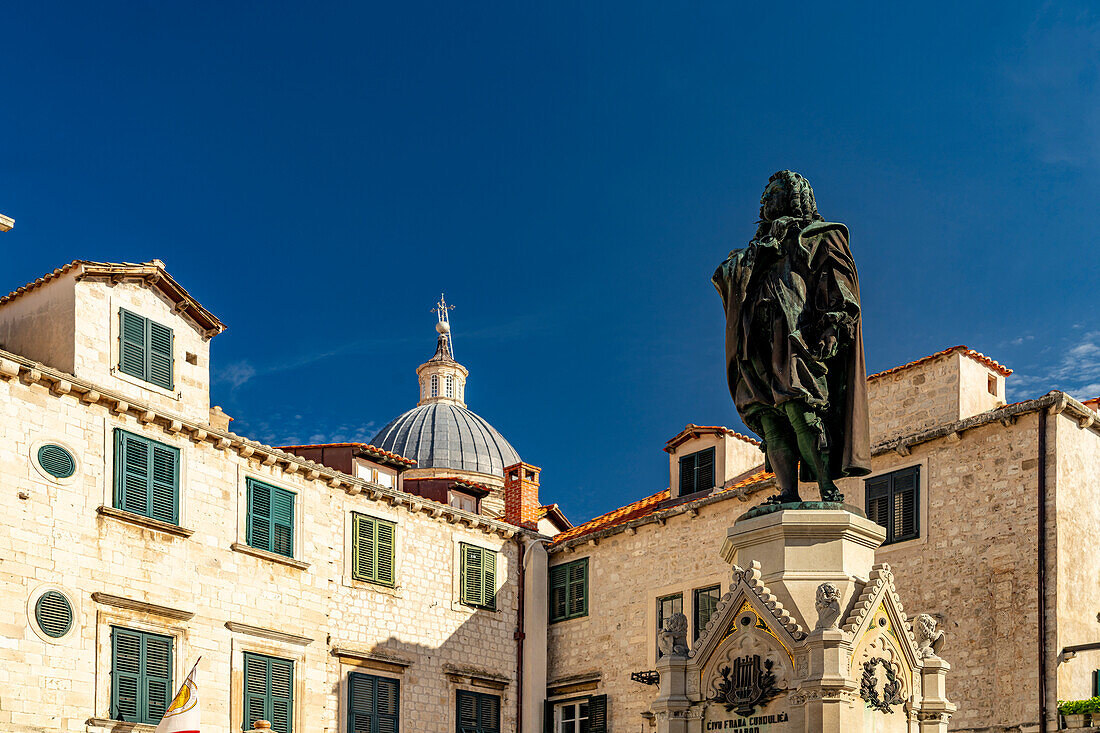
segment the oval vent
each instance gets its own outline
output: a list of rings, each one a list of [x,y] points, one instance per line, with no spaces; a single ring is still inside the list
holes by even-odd
[[[38,600],[35,606],[35,618],[41,630],[48,636],[54,638],[59,638],[65,635],[72,627],[73,615],[72,608],[67,598],[61,593],[53,589],[43,594]]]
[[[52,444],[48,444],[41,447],[38,452],[38,462],[45,471],[56,478],[61,479],[69,478],[75,473],[76,465],[74,457],[65,449],[60,446]]]

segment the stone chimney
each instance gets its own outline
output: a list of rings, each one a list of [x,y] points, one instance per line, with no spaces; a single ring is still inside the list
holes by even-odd
[[[536,531],[539,518],[539,475],[541,468],[521,462],[505,468],[505,485],[504,489],[505,507],[504,520],[511,524]]]

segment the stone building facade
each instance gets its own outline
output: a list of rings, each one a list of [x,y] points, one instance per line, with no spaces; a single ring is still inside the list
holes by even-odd
[[[909,617],[929,613],[948,634],[943,656],[952,663],[947,695],[959,706],[950,724],[953,730],[1001,732],[1039,730],[1041,706],[1046,716],[1046,730],[1057,729],[1056,700],[1090,698],[1100,664],[1098,545],[1094,531],[1100,513],[1095,466],[1100,459],[1100,416],[1091,408],[1058,391],[1010,406],[1003,400],[1008,369],[968,348],[956,347],[869,378],[873,474],[837,482],[847,499],[889,529],[888,541],[876,551],[876,562],[890,564],[899,579],[899,592]],[[579,692],[607,695],[610,730],[647,731],[657,688],[649,685],[657,659],[656,635],[662,617],[681,610],[689,620],[689,640],[694,639],[730,582],[730,568],[718,554],[728,526],[774,489],[771,476],[763,471],[761,453],[741,450],[752,440],[721,427],[689,426],[669,442],[671,487],[557,536],[550,550],[550,576],[584,566],[583,613],[560,615],[549,627],[548,710]],[[814,486],[802,486],[803,497],[817,498]],[[679,476],[687,466],[702,483]],[[797,619],[811,628],[813,619]]]
[[[370,446],[355,451],[354,470],[342,470],[231,433],[226,415],[209,404],[209,342],[224,326],[169,276],[160,262],[131,265],[77,261],[0,299],[0,552],[0,729],[7,731],[149,731],[198,657],[204,733],[247,730],[261,717],[279,731],[454,731],[461,720],[470,731],[535,730],[545,692],[545,555],[534,531],[406,492],[401,477],[412,461]]]

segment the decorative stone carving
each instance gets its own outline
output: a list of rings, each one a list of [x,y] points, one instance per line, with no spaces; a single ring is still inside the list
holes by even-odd
[[[906,701],[902,693],[902,684],[897,675],[895,665],[880,657],[875,657],[864,662],[864,669],[861,681],[860,696],[872,708],[887,714],[893,712],[893,706],[902,704]],[[879,692],[879,680],[875,670],[880,666],[886,675]]]
[[[684,613],[675,613],[664,621],[662,630],[658,633],[658,647],[662,654],[673,657],[688,657],[687,634],[688,622]]]
[[[933,656],[938,656],[945,639],[945,632],[937,628],[937,622],[933,616],[922,613],[917,616],[914,631],[918,654],[921,659]]]
[[[841,612],[840,603],[841,592],[834,584],[826,582],[819,585],[817,591],[816,609],[818,614],[816,629],[831,629],[838,628],[839,617]]]
[[[733,711],[744,717],[752,716],[757,707],[763,707],[772,699],[782,693],[772,669],[774,663],[769,659],[761,659],[760,655],[747,655],[735,659],[732,666],[723,666],[719,671],[721,675],[715,695],[709,699],[724,705],[728,712]]]

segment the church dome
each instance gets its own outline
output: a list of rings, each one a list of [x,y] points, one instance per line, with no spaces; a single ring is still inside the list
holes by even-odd
[[[380,431],[371,441],[371,445],[417,460],[417,469],[440,468],[489,474],[503,478],[504,468],[520,462],[519,455],[503,436],[485,420],[466,408],[456,404],[437,402],[417,406],[399,416]]]
[[[448,313],[450,309],[442,297],[434,310],[438,316],[436,331],[438,335],[436,354],[416,369],[420,388],[420,399],[417,406],[394,419],[371,440],[371,445],[417,460],[416,468],[409,471],[410,478],[425,469],[445,469],[451,471],[477,473],[504,479],[504,469],[521,461],[519,455],[503,436],[484,419],[467,408],[464,401],[467,370],[454,359],[452,336]]]

